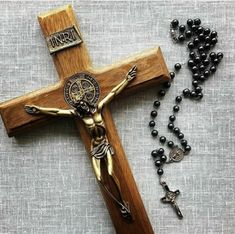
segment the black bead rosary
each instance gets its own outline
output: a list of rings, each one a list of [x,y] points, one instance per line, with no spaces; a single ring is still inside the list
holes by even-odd
[[[165,154],[165,148],[154,149],[151,153],[159,176],[159,182],[167,194],[160,200],[165,203],[170,203],[176,212],[178,218],[182,219],[183,216],[176,202],[176,197],[180,194],[179,190],[174,191],[170,191],[166,183],[161,178],[164,172],[163,168],[165,164],[169,164],[175,162],[179,162],[191,151],[191,147],[188,143],[180,129],[174,124],[176,119],[176,114],[180,109],[180,104],[184,98],[189,98],[193,100],[201,100],[203,96],[201,84],[203,84],[216,70],[218,65],[223,57],[223,53],[208,52],[217,44],[218,40],[217,32],[201,26],[201,21],[199,18],[195,19],[188,19],[186,25],[179,25],[179,21],[175,18],[170,25],[170,33],[172,40],[176,43],[182,43],[188,40],[187,48],[189,52],[189,59],[187,64],[192,73],[192,89],[185,88],[180,95],[176,96],[175,101],[176,104],[173,107],[173,114],[169,116],[168,129],[178,138],[181,148],[172,141],[163,136],[159,136],[158,132],[155,128],[156,123],[155,120],[158,114],[157,109],[159,109],[161,103],[160,101],[165,95],[175,77],[176,73],[181,69],[181,64],[177,62],[174,66],[175,71],[169,74],[171,81],[164,83],[161,89],[158,93],[158,100],[154,101],[153,105],[154,109],[150,112],[151,120],[149,123],[152,137],[157,138],[162,145],[166,144],[170,151],[168,158]]]

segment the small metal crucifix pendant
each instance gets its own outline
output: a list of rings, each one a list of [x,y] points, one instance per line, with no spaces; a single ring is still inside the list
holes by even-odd
[[[171,204],[171,205],[175,211],[179,219],[182,219],[183,217],[183,216],[176,202],[176,200],[177,196],[181,193],[180,192],[179,190],[173,191],[175,192],[171,191],[170,190],[168,186],[167,186],[166,182],[161,182],[161,184],[165,191],[166,192],[165,197],[161,198],[161,200],[163,203],[167,203]]]

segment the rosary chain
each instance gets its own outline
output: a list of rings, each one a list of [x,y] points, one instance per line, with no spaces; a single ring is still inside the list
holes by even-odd
[[[154,101],[153,106],[154,108],[150,114],[151,119],[149,125],[152,137],[158,140],[162,145],[167,144],[167,146],[170,150],[169,156],[165,156],[165,149],[163,148],[154,149],[151,153],[159,176],[159,183],[170,193],[174,194],[174,192],[170,191],[165,181],[160,180],[164,173],[163,168],[164,164],[169,164],[173,162],[178,162],[182,160],[184,156],[190,152],[191,148],[183,133],[179,127],[175,126],[176,115],[180,110],[180,105],[183,99],[200,100],[203,98],[202,88],[201,86],[209,77],[211,75],[216,72],[217,66],[223,58],[223,53],[221,52],[217,53],[208,51],[218,43],[218,37],[217,32],[201,26],[201,21],[198,17],[196,20],[188,19],[185,25],[179,25],[179,21],[176,19],[172,20],[170,27],[170,35],[174,43],[182,43],[188,39],[187,47],[189,54],[189,59],[187,64],[192,73],[192,89],[186,88],[178,95],[175,98],[175,104],[172,110],[173,114],[169,116],[169,122],[167,127],[178,139],[182,148],[178,147],[172,140],[167,140],[165,136],[161,136],[156,128],[156,118],[158,115],[158,110],[161,105],[161,101],[164,97],[171,86],[176,74],[180,71],[182,67],[180,63],[176,63],[174,66],[174,71],[169,73],[170,81],[164,83],[158,93],[158,99]],[[177,205],[177,214],[179,218],[183,217]],[[172,203],[176,210],[176,202],[172,200],[171,205]],[[175,196],[179,194],[179,190],[178,192]]]

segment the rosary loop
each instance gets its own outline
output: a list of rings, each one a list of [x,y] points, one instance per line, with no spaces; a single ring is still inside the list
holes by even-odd
[[[203,98],[203,90],[201,86],[211,75],[216,72],[218,64],[219,64],[223,57],[223,53],[219,52],[217,53],[208,51],[214,48],[218,41],[218,37],[217,32],[208,28],[201,26],[201,21],[198,17],[197,19],[188,19],[185,25],[183,24],[179,25],[179,21],[176,19],[172,20],[170,27],[170,35],[174,43],[183,43],[187,41],[187,47],[189,58],[187,63],[188,67],[192,74],[192,89],[187,88],[183,89],[175,98],[175,104],[172,109],[172,115],[169,116],[169,122],[167,127],[171,132],[174,135],[178,138],[178,143],[180,146],[176,145],[173,141],[160,134],[156,128],[156,119],[158,115],[158,111],[161,105],[161,101],[166,94],[167,90],[169,90],[177,72],[182,68],[180,63],[176,63],[174,66],[174,71],[170,73],[171,81],[164,83],[158,94],[158,99],[153,102],[153,109],[150,114],[151,119],[149,125],[152,137],[159,141],[160,144],[169,148],[169,153],[167,158],[166,153],[166,149],[162,147],[154,150],[150,153],[153,158],[155,166],[156,166],[160,184],[162,186],[166,193],[165,197],[160,200],[164,203],[170,203],[174,209],[178,217],[182,220],[183,216],[175,200],[180,193],[178,189],[174,192],[170,191],[165,181],[162,181],[162,175],[164,174],[163,167],[175,162],[179,162],[191,151],[191,147],[188,143],[183,132],[176,124],[176,120],[177,114],[180,110],[180,105],[183,99],[200,100]]]

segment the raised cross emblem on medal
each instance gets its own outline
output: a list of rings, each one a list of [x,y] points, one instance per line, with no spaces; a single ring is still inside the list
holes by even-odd
[[[70,105],[74,107],[76,107],[77,103],[82,100],[85,101],[91,105],[94,106],[96,105],[99,99],[100,94],[100,90],[99,85],[95,78],[94,78],[90,75],[86,73],[78,73],[69,78],[66,82],[64,88],[64,95],[66,102]]]

